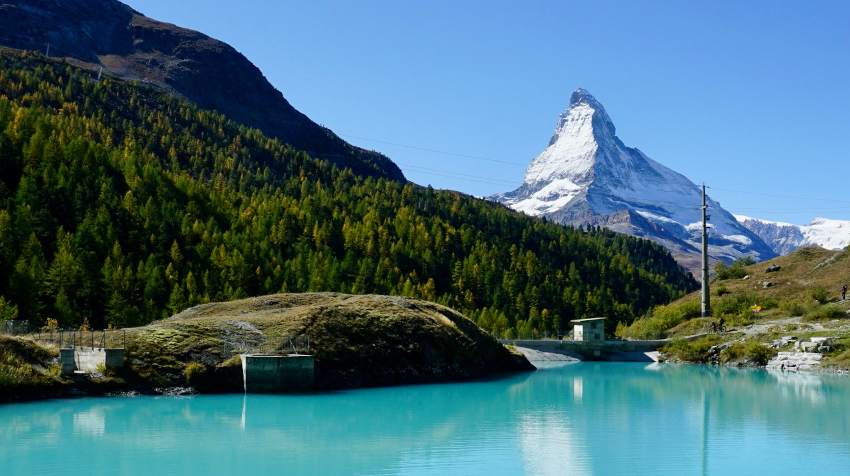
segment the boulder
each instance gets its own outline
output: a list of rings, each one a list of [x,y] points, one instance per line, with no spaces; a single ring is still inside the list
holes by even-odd
[[[820,347],[820,344],[814,342],[806,341],[800,343],[799,348],[802,352],[816,352],[818,347]]]
[[[763,284],[763,289],[766,289],[771,287],[774,286],[774,283],[766,281]]]
[[[835,340],[831,337],[811,337],[809,340],[814,343],[816,343],[820,345],[828,346],[833,345],[835,344]]]
[[[771,348],[779,349],[784,347],[792,343],[796,343],[797,339],[793,336],[785,336],[780,339],[773,341],[770,345]]]
[[[778,264],[774,264],[769,266],[764,271],[768,273],[778,271],[781,269],[781,266],[777,265]]]

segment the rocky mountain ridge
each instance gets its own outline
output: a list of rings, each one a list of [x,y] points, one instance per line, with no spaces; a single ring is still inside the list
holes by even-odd
[[[151,19],[116,0],[0,0],[0,45],[10,48],[36,50],[63,58],[68,62],[97,71],[103,66],[106,73],[128,80],[137,80],[193,102],[205,109],[216,110],[235,122],[259,129],[268,136],[277,138],[299,149],[353,170],[356,174],[388,178],[397,181],[406,181],[401,170],[385,156],[350,145],[328,129],[317,124],[291,106],[281,93],[274,88],[255,65],[229,45],[198,32]]]
[[[841,250],[850,245],[850,221],[821,218],[816,218],[806,225],[798,225],[787,223],[771,221],[739,215],[735,215],[736,219],[744,226],[764,240],[779,255],[785,255],[803,247],[816,246],[831,250]]]

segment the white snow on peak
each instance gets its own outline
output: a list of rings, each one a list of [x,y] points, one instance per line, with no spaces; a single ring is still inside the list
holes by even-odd
[[[549,146],[542,153],[532,160],[526,171],[524,183],[532,186],[538,183],[562,179],[567,186],[585,185],[591,181],[592,177],[590,173],[595,161],[595,157],[598,145],[594,136],[592,121],[594,111],[588,104],[580,104],[562,114]]]
[[[735,219],[742,223],[746,222],[748,220],[753,220],[762,223],[766,224],[775,225],[782,227],[788,226],[789,227],[799,227],[799,225],[795,225],[790,223],[781,222],[765,220],[742,215],[733,215]]]
[[[828,249],[838,250],[846,248],[850,243],[850,221],[829,219],[819,217],[814,219],[808,225],[797,225],[789,223],[765,220],[741,215],[734,215],[737,220],[782,253],[786,253],[798,248],[808,246],[818,246]]]
[[[637,149],[628,147],[614,134],[616,130],[604,107],[586,90],[579,88],[572,93],[569,106],[559,117],[553,134],[547,146],[527,167],[522,187],[514,191],[490,197],[518,211],[537,216],[544,215],[567,221],[590,213],[594,215],[610,215],[623,210],[630,210],[688,242],[699,239],[702,217],[702,190],[682,175],[651,159]],[[725,257],[749,251],[730,247],[752,245],[755,237],[717,203],[709,199],[708,204],[711,209],[711,237],[726,239]],[[760,241],[755,245],[768,254],[769,250]]]
[[[625,209],[631,209],[653,221],[683,223],[701,222],[701,190],[687,178],[651,159],[637,149],[626,147],[615,135],[615,127],[603,106],[586,90],[579,88],[571,95],[569,108],[560,115],[553,135],[544,151],[532,160],[526,171],[523,186],[515,192],[498,196],[501,201],[516,210],[532,215],[542,215],[554,212],[564,207],[578,195],[591,189],[606,196],[606,200],[593,202],[593,212],[600,214],[609,214]],[[724,234],[738,233],[740,225],[730,216],[721,213],[713,223],[716,230]],[[718,204],[711,202],[712,207],[719,208]]]
[[[726,235],[725,238],[731,241],[732,241],[745,245],[751,245],[753,241],[749,238],[743,235]]]

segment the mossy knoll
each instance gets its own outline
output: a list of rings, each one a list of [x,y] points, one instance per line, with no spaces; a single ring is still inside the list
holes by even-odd
[[[48,371],[52,357],[46,350],[18,352],[24,339],[6,339],[0,342],[17,370],[8,372],[28,377],[24,381],[0,381],[0,396],[31,396],[39,391],[17,392],[17,385],[40,387],[41,394],[65,395],[71,388],[90,393],[133,391],[144,392],[190,386],[201,392],[227,392],[242,391],[241,363],[227,344],[247,339],[262,341],[266,337],[285,335],[309,335],[311,351],[315,356],[315,382],[318,390],[466,380],[503,372],[529,371],[535,369],[523,356],[514,354],[464,316],[446,307],[418,299],[372,295],[349,295],[333,293],[274,294],[229,302],[203,304],[143,327],[127,329],[126,369],[93,379],[63,379]]]
[[[467,379],[505,371],[534,370],[526,360],[509,352],[505,347],[462,315],[446,307],[418,299],[372,295],[349,295],[333,293],[308,293],[304,294],[280,294],[221,303],[213,303],[196,306],[171,317],[132,331],[130,358],[144,352],[153,345],[162,350],[162,357],[177,365],[164,364],[165,374],[179,370],[191,361],[199,361],[211,370],[233,365],[230,354],[223,351],[225,342],[245,336],[309,335],[311,348],[316,358],[316,386],[321,389],[348,388]]]

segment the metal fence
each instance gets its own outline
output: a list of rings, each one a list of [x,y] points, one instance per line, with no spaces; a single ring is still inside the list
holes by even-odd
[[[29,331],[29,320],[2,320],[0,323],[0,334],[14,335],[18,335],[27,334]]]
[[[490,335],[497,339],[506,340],[572,340],[572,332],[567,333],[559,332],[547,332],[533,331],[525,333],[511,330],[500,333],[490,332]]]
[[[259,335],[257,336],[246,336],[239,338],[233,338],[225,341],[224,349],[224,353],[229,355],[248,354],[310,354],[310,335],[297,335],[271,336]]]
[[[37,341],[52,344],[62,349],[81,347],[106,348],[126,348],[126,331],[122,330],[90,330],[68,329],[42,329],[29,334],[30,337]]]

